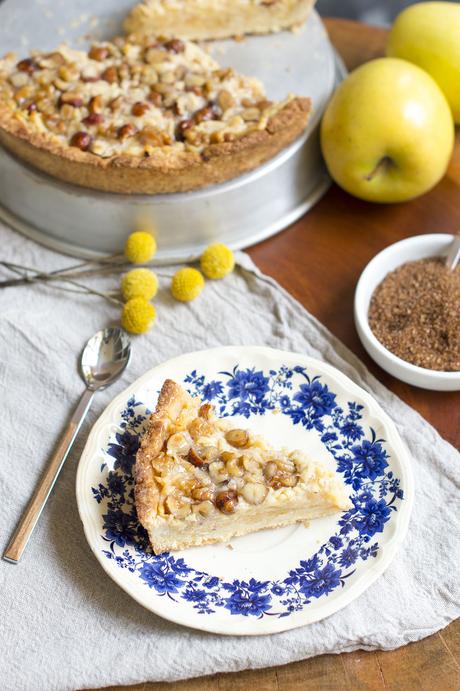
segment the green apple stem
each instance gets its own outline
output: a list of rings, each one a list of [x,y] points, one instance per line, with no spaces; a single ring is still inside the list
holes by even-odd
[[[380,172],[384,172],[391,167],[395,166],[393,159],[386,155],[380,159],[375,167],[368,175],[364,176],[364,179],[368,181],[372,181]]]

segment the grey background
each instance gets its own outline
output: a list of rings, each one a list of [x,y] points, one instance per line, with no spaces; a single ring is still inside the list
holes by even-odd
[[[372,24],[379,24],[381,25],[390,24],[400,11],[411,4],[416,4],[411,0],[318,0],[317,7],[319,13],[325,16],[334,16],[360,20]],[[451,0],[456,3],[459,0]]]

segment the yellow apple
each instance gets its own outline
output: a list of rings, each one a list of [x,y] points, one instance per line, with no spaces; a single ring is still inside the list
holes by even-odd
[[[456,123],[460,125],[460,5],[447,2],[424,2],[412,6],[403,11],[397,18],[391,30],[387,50],[387,55],[404,59],[416,64],[428,72],[436,81],[444,93],[452,109]]]
[[[407,200],[425,193],[443,177],[452,154],[454,143],[454,124],[450,108],[444,95],[433,79],[420,68],[406,61],[393,58],[380,58],[364,64],[349,75],[335,92],[326,110],[321,127],[321,145],[326,164],[333,179],[348,192],[362,199],[379,202],[398,202]]]

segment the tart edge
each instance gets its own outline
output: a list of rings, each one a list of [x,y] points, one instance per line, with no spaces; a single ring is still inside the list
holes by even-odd
[[[57,144],[41,133],[32,131],[23,123],[13,118],[7,107],[0,107],[0,141],[6,149],[27,163],[62,181],[95,190],[126,194],[153,194],[185,192],[224,182],[256,168],[279,153],[297,138],[305,128],[311,111],[311,102],[310,98],[294,97],[268,121],[265,129],[254,131],[234,141],[208,145],[202,152],[166,152],[160,149],[149,158],[126,156],[113,156],[105,159],[73,147]]]

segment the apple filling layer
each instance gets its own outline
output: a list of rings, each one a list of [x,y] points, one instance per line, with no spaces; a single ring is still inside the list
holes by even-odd
[[[217,419],[210,405],[190,396],[178,385],[168,380],[163,387],[156,413],[152,416],[147,433],[142,441],[136,464],[136,502],[139,518],[148,531],[155,552],[174,550],[207,543],[223,541],[261,529],[285,525],[330,514],[350,506],[345,486],[339,476],[299,451],[274,450],[261,437],[234,425],[230,419]]]

